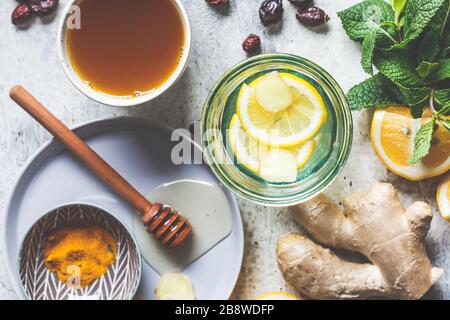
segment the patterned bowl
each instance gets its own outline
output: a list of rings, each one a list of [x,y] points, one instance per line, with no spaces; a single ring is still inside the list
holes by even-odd
[[[90,205],[80,204],[74,204],[57,208],[46,214],[33,225],[23,241],[19,259],[19,275],[25,293],[28,298],[34,300],[129,300],[133,298],[139,286],[141,275],[141,257],[137,244],[130,231],[116,218],[106,211]],[[60,282],[55,273],[50,272],[44,263],[44,249],[47,238],[52,232],[61,227],[76,225],[98,225],[109,231],[118,243],[118,250],[115,263],[109,267],[108,272],[87,287],[79,289],[71,288]]]

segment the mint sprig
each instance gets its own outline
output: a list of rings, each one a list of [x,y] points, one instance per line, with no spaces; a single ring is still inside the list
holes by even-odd
[[[365,0],[360,3],[338,13],[344,28],[351,39],[361,43],[361,64],[364,71],[372,75],[375,67],[378,73],[350,90],[347,95],[352,110],[359,110],[374,107],[384,107],[390,105],[409,105],[413,118],[421,118],[425,107],[431,107],[433,113],[431,119],[422,125],[415,136],[415,148],[410,164],[418,162],[429,153],[435,129],[439,123],[450,130],[450,121],[447,116],[450,112],[450,52],[450,0],[390,0],[390,4],[383,0]]]
[[[434,116],[430,121],[423,125],[418,131],[415,137],[415,144],[414,142],[415,147],[414,152],[412,158],[409,162],[410,165],[416,164],[424,157],[428,154],[431,146],[432,139],[434,127],[436,120]]]

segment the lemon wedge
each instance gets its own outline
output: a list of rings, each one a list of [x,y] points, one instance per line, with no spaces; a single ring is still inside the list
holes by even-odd
[[[302,300],[297,296],[286,292],[282,292],[280,291],[278,292],[271,292],[263,295],[257,298],[256,300]]]
[[[296,76],[286,73],[280,73],[279,75],[289,87],[293,98],[293,101],[291,105],[279,112],[270,112],[260,106],[255,96],[255,87],[258,83],[258,78],[249,85],[244,84],[241,89],[238,97],[237,106],[237,111],[243,128],[255,139],[272,147],[289,147],[301,144],[307,141],[317,133],[323,124],[326,117],[326,111],[323,100],[318,91],[309,83],[305,80]]]
[[[230,146],[239,163],[254,173],[259,174],[260,168],[260,162],[263,156],[273,149],[273,148],[256,140],[246,133],[246,131],[242,128],[240,120],[236,113],[231,120],[228,133]],[[310,140],[303,144],[287,148],[286,150],[292,153],[296,159],[297,170],[302,169],[309,161],[315,149],[315,140]]]
[[[414,165],[409,165],[409,161],[413,155],[415,135],[422,125],[430,120],[426,115],[431,113],[428,109],[424,114],[426,116],[422,119],[413,119],[410,113],[410,109],[406,107],[396,106],[378,110],[374,114],[371,131],[371,139],[373,147],[378,157],[387,168],[394,173],[406,179],[414,181],[418,181],[441,175],[450,169],[450,132],[440,124],[434,133],[432,145],[429,154],[418,163]]]
[[[441,182],[438,187],[437,194],[437,201],[441,215],[443,216],[443,218],[450,222],[450,174],[447,174],[447,176],[443,178]]]

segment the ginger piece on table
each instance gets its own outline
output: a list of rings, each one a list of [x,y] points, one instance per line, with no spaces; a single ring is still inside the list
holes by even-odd
[[[279,267],[286,281],[304,295],[318,299],[361,299],[371,297],[383,297],[399,299],[420,299],[440,277],[443,273],[442,269],[433,267],[427,254],[424,239],[429,229],[432,213],[430,206],[423,202],[416,202],[405,210],[393,186],[386,183],[376,183],[366,192],[354,193],[347,196],[344,202],[344,213],[322,194],[308,202],[289,208],[296,222],[322,245],[316,243],[301,235],[292,233],[281,237],[278,241],[277,254]],[[368,258],[370,263],[354,263],[342,259],[321,245],[332,248],[340,248],[360,253]]]

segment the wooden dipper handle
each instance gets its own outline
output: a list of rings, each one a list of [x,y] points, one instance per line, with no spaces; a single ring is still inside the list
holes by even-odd
[[[153,234],[162,243],[170,248],[174,248],[182,244],[192,231],[192,226],[176,212],[170,208],[157,204],[153,204],[141,194],[116,171],[81,139],[61,122],[27,91],[22,86],[14,86],[10,92],[10,97],[54,136],[64,144],[70,152],[76,156],[81,162],[131,205],[141,213],[143,221],[148,227],[148,231]]]

